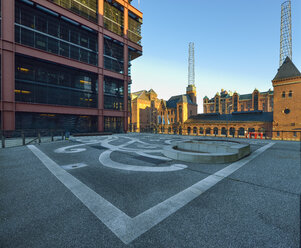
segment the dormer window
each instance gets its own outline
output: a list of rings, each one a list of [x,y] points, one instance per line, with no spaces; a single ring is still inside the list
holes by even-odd
[[[282,94],[282,98],[285,98],[285,91],[283,91]]]

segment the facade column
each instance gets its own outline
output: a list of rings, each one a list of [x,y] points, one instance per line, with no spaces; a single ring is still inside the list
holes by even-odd
[[[2,5],[2,40],[1,63],[1,73],[2,77],[1,84],[1,126],[2,130],[7,131],[15,129],[15,96],[14,92],[15,86],[15,56],[14,49],[15,51],[14,42],[14,33],[15,11],[15,1],[6,1],[1,1]]]
[[[98,69],[98,99],[98,132],[103,132],[104,130],[104,118],[103,114],[104,106],[104,83],[103,68],[104,64],[103,57],[104,52],[103,31],[103,26],[104,4],[104,0],[98,0]]]
[[[104,87],[103,86],[104,78],[102,74],[98,74],[98,132],[103,132],[104,130],[104,118],[103,114],[104,104],[104,90],[103,92]]]

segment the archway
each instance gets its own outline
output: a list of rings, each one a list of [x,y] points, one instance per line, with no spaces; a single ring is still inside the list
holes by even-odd
[[[221,132],[222,135],[227,135],[227,129],[224,127],[222,127]]]
[[[213,131],[214,135],[218,135],[218,128],[216,127],[214,127]]]
[[[193,130],[193,134],[196,134],[197,136],[197,127],[194,127]]]
[[[187,132],[189,136],[191,132],[191,128],[189,127],[188,126],[187,131]]]
[[[234,127],[231,127],[229,131],[229,134],[234,137],[235,135],[235,131],[236,131]]]
[[[245,129],[242,127],[240,127],[238,131],[238,135],[240,136],[244,136],[245,134]]]
[[[211,128],[209,127],[207,128],[206,129],[206,135],[208,135],[209,133],[209,136],[211,132]]]
[[[204,132],[204,130],[201,126],[199,129],[199,134],[203,134]]]

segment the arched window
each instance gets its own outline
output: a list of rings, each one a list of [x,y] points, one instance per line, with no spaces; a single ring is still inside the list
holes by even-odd
[[[196,134],[197,134],[197,127],[194,127],[193,129],[193,133]]]
[[[255,132],[255,128],[248,128],[248,132]]]
[[[211,130],[212,129],[208,127],[207,129],[206,127],[206,134],[210,134]]]
[[[291,97],[292,97],[292,93],[293,95],[292,90],[290,90],[288,96]]]
[[[218,128],[216,127],[214,127],[213,132],[215,135],[218,135]]]
[[[282,94],[282,98],[285,98],[285,91],[283,91]]]
[[[238,135],[243,136],[245,135],[245,129],[242,127],[240,127],[238,131]]]
[[[199,134],[203,134],[204,133],[204,129],[201,127],[200,126],[199,133]]]
[[[229,134],[234,137],[235,133],[235,128],[233,127],[231,127],[229,131]]]
[[[189,126],[187,129],[188,136],[190,134],[191,130],[191,128]]]
[[[226,135],[227,134],[227,130],[224,126],[221,131],[222,136],[223,135]]]

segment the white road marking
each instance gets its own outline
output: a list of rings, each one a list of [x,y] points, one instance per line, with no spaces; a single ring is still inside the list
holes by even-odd
[[[188,167],[186,165],[178,166],[173,165],[161,167],[141,166],[126,164],[113,161],[110,157],[110,156],[112,152],[111,150],[107,150],[100,154],[99,158],[99,162],[105,166],[111,168],[115,169],[131,171],[148,172],[168,172],[182,170],[186,168]]]
[[[88,165],[84,163],[74,163],[76,164],[72,164],[61,166],[63,169],[68,170],[80,168],[85,167]]]
[[[88,143],[74,145],[70,146],[68,146],[56,149],[56,150],[53,151],[56,153],[78,153],[84,151],[86,151],[86,148],[76,148],[79,147],[87,145],[96,144],[101,142],[102,141],[97,141],[95,142],[96,141]]]
[[[162,202],[133,218],[130,217],[95,192],[63,169],[35,146],[31,145],[27,146],[41,161],[49,170],[54,175],[101,221],[121,240],[126,244],[128,244],[178,210],[193,200],[225,178],[261,154],[269,148],[274,145],[274,143],[270,143],[258,149],[249,156],[228,166],[225,168],[203,179],[191,186]]]

